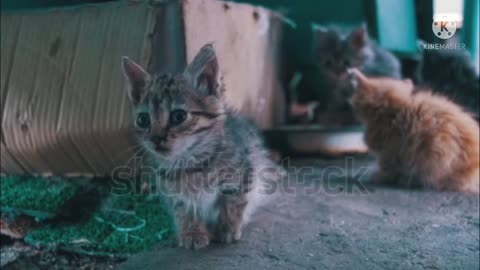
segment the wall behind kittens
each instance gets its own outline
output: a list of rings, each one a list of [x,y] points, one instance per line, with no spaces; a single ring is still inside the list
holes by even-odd
[[[310,54],[312,41],[311,22],[323,24],[339,23],[349,25],[359,25],[365,20],[369,4],[373,1],[365,0],[358,1],[344,0],[329,1],[307,0],[298,1],[296,0],[235,0],[235,2],[244,2],[264,6],[276,11],[293,20],[296,24],[295,28],[289,27],[285,27],[283,53],[286,71],[285,69],[284,79],[289,81],[294,72],[298,69],[307,64],[312,59]]]
[[[180,70],[197,50],[206,42],[212,42],[217,50],[220,66],[227,71],[224,75],[227,82],[227,100],[245,114],[257,120],[257,124],[264,128],[271,127],[275,122],[274,105],[271,101],[278,84],[275,66],[276,52],[271,44],[278,38],[276,17],[272,12],[246,5],[230,4],[227,10],[222,2],[208,0],[208,9],[217,11],[206,15],[207,9],[199,9],[201,0],[189,3],[171,2],[152,6],[144,2],[135,4],[111,3],[63,9],[1,13],[1,74],[0,87],[2,117],[1,128],[1,154],[0,171],[5,174],[108,175],[116,168],[133,161],[134,154],[137,150],[131,131],[132,123],[129,104],[126,95],[126,84],[120,68],[121,56],[128,55],[152,71],[163,71]],[[260,110],[256,102],[264,100]],[[222,27],[210,27],[221,22]]]
[[[3,0],[0,2],[0,6],[2,10],[20,10],[33,9],[46,8],[59,7],[72,6],[84,4],[88,4],[106,2],[119,1],[117,0]]]

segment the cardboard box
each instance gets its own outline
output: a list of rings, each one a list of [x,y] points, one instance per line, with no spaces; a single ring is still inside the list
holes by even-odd
[[[227,100],[242,113],[253,118],[261,128],[267,129],[283,121],[281,93],[277,76],[278,42],[281,32],[280,21],[271,11],[242,4],[226,3],[213,0],[152,1],[148,4],[143,1],[137,4],[113,3],[20,13],[1,13],[1,172],[5,174],[109,175],[114,168],[128,164],[138,149],[131,131],[132,122],[130,108],[126,93],[126,82],[121,72],[120,62],[121,56],[126,55],[148,67],[150,72],[174,72],[182,70],[204,43],[212,42],[217,51],[220,65],[227,87]]]

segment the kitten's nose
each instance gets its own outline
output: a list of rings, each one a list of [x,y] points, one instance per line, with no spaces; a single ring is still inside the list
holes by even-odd
[[[166,136],[160,136],[156,135],[151,137],[151,141],[158,147],[158,146],[162,146],[166,141]]]
[[[152,142],[156,143],[160,143],[166,140],[167,138],[166,136],[162,136],[154,135],[156,136],[152,136],[151,141],[152,139]]]

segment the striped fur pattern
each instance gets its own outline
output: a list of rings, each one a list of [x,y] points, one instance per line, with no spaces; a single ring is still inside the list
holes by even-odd
[[[357,115],[366,126],[365,140],[371,151],[378,156],[379,167],[374,179],[383,183],[399,184],[403,186],[422,186],[438,190],[446,190],[479,194],[479,158],[480,140],[479,127],[477,123],[469,113],[465,112],[462,108],[445,97],[426,90],[418,91],[410,80],[401,80],[386,78],[368,78],[359,71],[354,70],[358,88],[352,99],[353,107]]]
[[[262,197],[260,175],[269,175],[272,181],[282,174],[281,170],[268,158],[258,131],[252,123],[240,117],[226,105],[223,97],[224,89],[219,73],[219,68],[214,49],[211,45],[205,45],[182,74],[172,75],[150,75],[130,59],[124,57],[123,64],[124,73],[130,82],[129,96],[134,108],[134,114],[138,139],[155,161],[155,167],[165,173],[158,178],[167,191],[165,195],[170,201],[177,225],[179,245],[189,249],[197,249],[205,247],[212,241],[229,243],[240,239],[242,227]]]

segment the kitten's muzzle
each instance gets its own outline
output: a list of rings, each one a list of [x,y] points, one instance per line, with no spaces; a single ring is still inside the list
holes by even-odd
[[[164,152],[169,150],[169,148],[167,146],[167,137],[165,136],[152,136],[151,139],[150,139],[153,144],[156,151]]]

